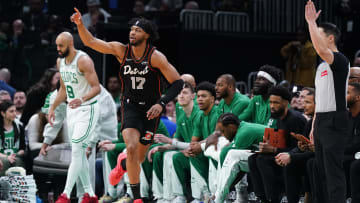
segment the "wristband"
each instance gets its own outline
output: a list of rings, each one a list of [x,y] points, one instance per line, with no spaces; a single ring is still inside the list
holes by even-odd
[[[160,100],[156,103],[160,105],[161,105],[163,109],[161,110],[164,111],[166,106],[166,105],[164,101]]]
[[[85,103],[84,102],[83,98],[80,98],[81,103]]]

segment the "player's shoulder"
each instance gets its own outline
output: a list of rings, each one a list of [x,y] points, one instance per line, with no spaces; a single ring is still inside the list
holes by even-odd
[[[120,42],[116,41],[112,41],[108,42],[108,43],[115,52],[117,56],[121,56],[121,58],[124,52],[125,54],[125,52],[129,46],[128,44],[124,44]]]

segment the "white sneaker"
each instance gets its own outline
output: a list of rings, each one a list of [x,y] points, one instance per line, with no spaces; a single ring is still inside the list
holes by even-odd
[[[186,199],[185,196],[177,196],[170,202],[173,203],[186,203]]]

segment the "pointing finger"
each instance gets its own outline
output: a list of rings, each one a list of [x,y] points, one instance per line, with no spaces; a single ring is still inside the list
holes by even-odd
[[[80,14],[80,12],[75,6],[74,9],[76,12],[76,13]]]

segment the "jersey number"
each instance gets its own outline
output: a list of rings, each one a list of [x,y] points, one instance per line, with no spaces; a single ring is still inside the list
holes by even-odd
[[[73,99],[74,98],[75,98],[74,92],[72,87],[68,85],[67,87],[66,85],[67,96],[68,94],[69,98]]]
[[[144,84],[146,81],[146,79],[142,77],[131,77],[132,85],[132,89],[143,89]]]

